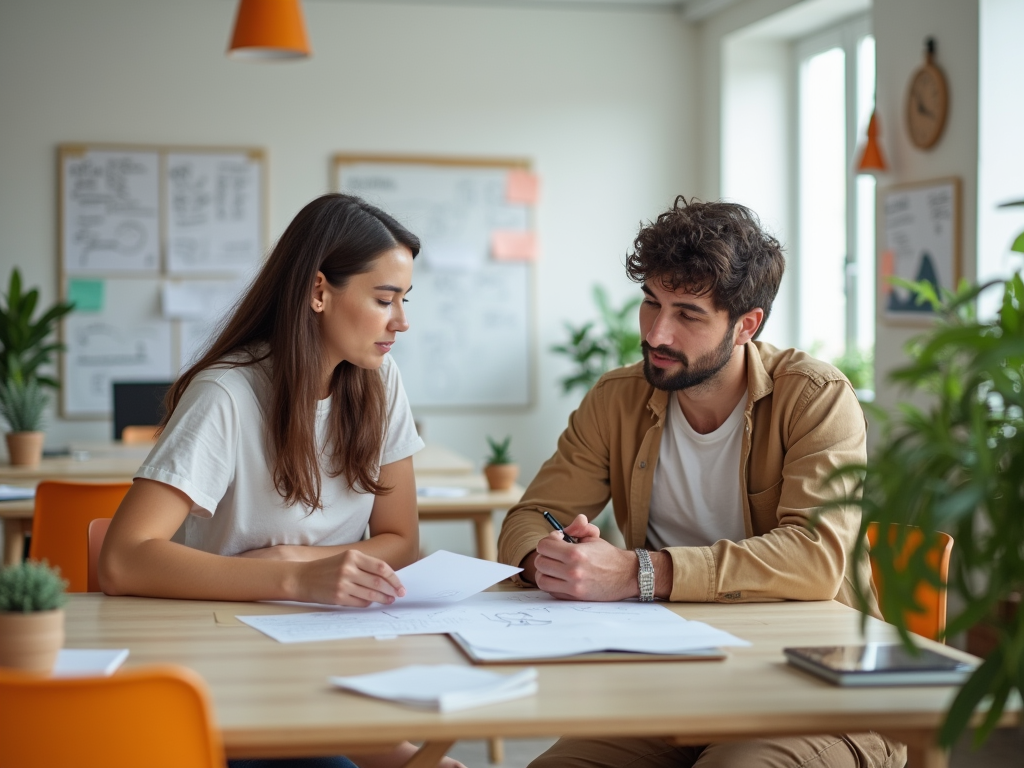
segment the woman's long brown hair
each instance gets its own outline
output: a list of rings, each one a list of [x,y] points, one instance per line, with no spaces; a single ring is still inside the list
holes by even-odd
[[[308,203],[290,223],[236,309],[208,350],[171,386],[166,399],[166,424],[189,384],[205,369],[216,366],[253,366],[269,358],[272,396],[266,418],[266,437],[275,487],[289,505],[298,503],[311,510],[322,508],[320,466],[315,433],[315,415],[322,388],[325,352],[318,323],[310,304],[318,270],[334,288],[342,288],[353,275],[367,272],[382,253],[402,244],[416,256],[420,247],[419,239],[388,214],[356,197],[330,193]],[[344,361],[335,368],[330,385],[332,400],[327,446],[333,451],[329,476],[344,475],[351,490],[377,494],[391,490],[378,482],[379,460],[387,428],[387,402],[381,371],[362,369]]]

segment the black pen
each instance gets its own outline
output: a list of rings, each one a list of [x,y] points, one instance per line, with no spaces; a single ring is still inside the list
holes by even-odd
[[[554,529],[562,533],[563,540],[569,543],[575,544],[578,543],[576,539],[568,535],[565,531],[563,527],[549,512],[545,510],[542,513],[545,518]]]

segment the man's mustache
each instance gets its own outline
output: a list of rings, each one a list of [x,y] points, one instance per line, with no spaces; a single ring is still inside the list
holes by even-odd
[[[683,364],[688,366],[688,359],[685,354],[676,351],[666,346],[660,346],[656,348],[652,348],[646,341],[642,341],[641,345],[645,358],[653,351],[659,355],[673,359]]]

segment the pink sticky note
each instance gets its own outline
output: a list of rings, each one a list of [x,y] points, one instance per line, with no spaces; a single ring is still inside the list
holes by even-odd
[[[880,267],[880,276],[884,279],[892,276],[895,272],[895,253],[891,250],[885,250],[881,252]]]
[[[538,253],[538,245],[535,233],[527,231],[501,230],[494,230],[491,236],[491,250],[494,259],[502,261],[535,261]]]
[[[508,172],[506,184],[506,202],[511,203],[517,203],[531,205],[536,204],[539,196],[539,176],[528,171],[519,169],[515,169]]]

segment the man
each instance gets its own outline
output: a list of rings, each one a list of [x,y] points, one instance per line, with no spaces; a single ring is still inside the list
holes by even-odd
[[[835,467],[865,461],[865,419],[850,384],[837,369],[796,350],[780,350],[754,340],[769,315],[785,267],[780,243],[762,231],[752,211],[734,203],[689,201],[680,196],[672,208],[638,233],[626,271],[645,293],[639,314],[644,363],[609,372],[588,393],[559,439],[558,448],[505,519],[499,540],[499,560],[524,567],[523,580],[560,597],[581,600],[661,599],[680,601],[836,600],[854,606],[853,579],[870,583],[869,563],[848,560],[861,521],[856,511],[841,511],[813,520],[820,505],[851,486],[827,481]],[[828,767],[902,767],[906,751],[874,734],[787,738],[689,748],[675,747],[659,739],[561,740],[534,763],[534,768],[571,766]],[[610,499],[627,547],[624,551],[601,539],[592,520]],[[542,510],[549,510],[580,543],[569,544],[543,520]]]

